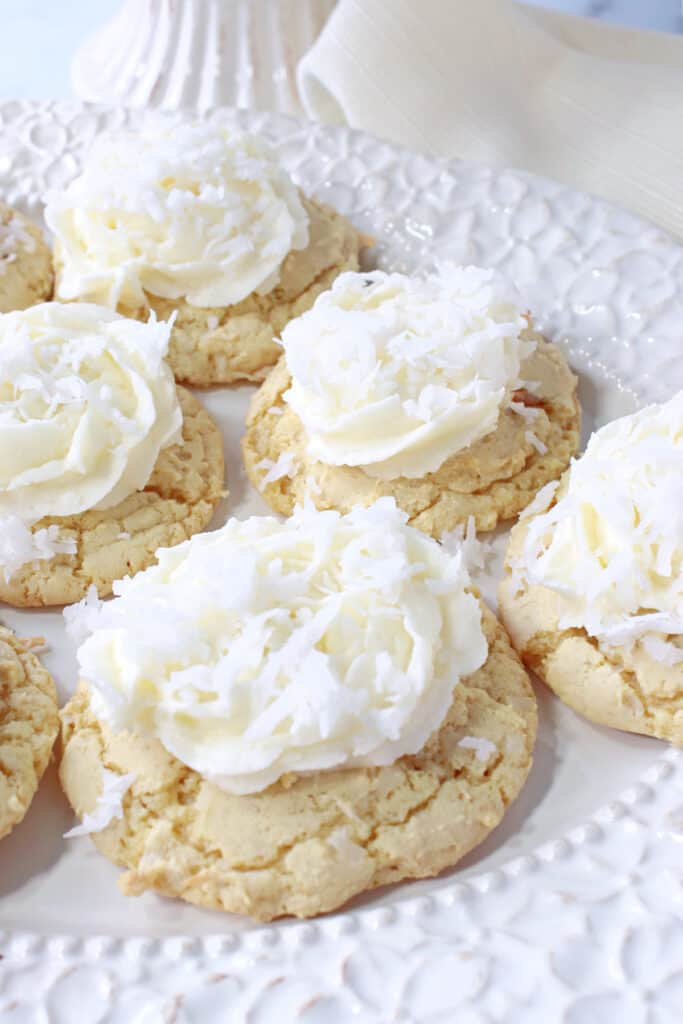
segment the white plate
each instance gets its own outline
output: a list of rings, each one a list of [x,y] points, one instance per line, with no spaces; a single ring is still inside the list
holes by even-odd
[[[51,770],[25,821],[0,847],[0,1019],[4,1022],[122,1022],[325,1021],[451,1021],[458,1006],[458,1022],[502,1020],[679,1024],[683,995],[683,759],[660,742],[592,727],[539,688],[542,722],[531,780],[497,831],[456,869],[434,880],[383,889],[316,923],[283,922],[260,928],[241,918],[202,911],[150,895],[133,901],[118,894],[115,869],[85,840],[65,841],[60,837],[73,820]],[[680,345],[683,317],[683,250],[659,231],[598,200],[521,173],[428,159],[355,132],[261,114],[224,112],[216,115],[266,133],[302,188],[330,202],[378,239],[377,260],[382,267],[416,270],[442,257],[500,267],[519,282],[545,334],[564,345],[579,376],[586,431],[647,401],[664,399],[683,385]],[[74,174],[83,148],[99,130],[126,123],[144,125],[159,114],[60,105],[0,104],[0,193],[37,217],[45,187],[61,185]],[[215,520],[265,509],[241,472],[238,439],[251,388],[213,390],[203,398],[225,431],[231,496]],[[20,632],[47,636],[52,646],[46,657],[64,699],[74,685],[74,662],[57,613],[3,611],[2,619]]]

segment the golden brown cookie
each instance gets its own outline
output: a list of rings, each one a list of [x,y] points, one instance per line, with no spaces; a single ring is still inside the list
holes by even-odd
[[[246,914],[263,921],[285,915],[308,917],[334,909],[361,892],[403,879],[432,876],[452,865],[488,835],[522,787],[530,769],[536,728],[536,703],[530,683],[501,626],[489,611],[483,610],[483,624],[490,648],[486,664],[454,688],[454,700],[445,721],[419,754],[402,758],[389,767],[338,770],[306,776],[287,776],[260,793],[239,797],[220,790],[170,755],[160,743],[131,734],[112,735],[91,713],[87,689],[83,683],[62,713],[63,756],[59,774],[66,795],[79,816],[92,811],[102,787],[102,769],[137,776],[123,799],[123,816],[91,836],[101,853],[127,869],[121,880],[122,891],[133,896],[149,889],[203,906]]]
[[[346,219],[324,204],[301,197],[309,217],[309,244],[306,249],[292,251],[282,265],[279,285],[266,295],[253,294],[237,304],[229,307],[196,307],[182,300],[166,299],[147,293],[148,308],[132,309],[120,306],[119,312],[129,317],[146,320],[151,308],[160,319],[168,319],[175,311],[177,315],[172,331],[168,359],[178,382],[200,387],[244,381],[261,382],[280,355],[282,348],[274,341],[288,321],[309,309],[318,295],[327,289],[342,271],[359,269],[359,252],[369,242]],[[59,276],[59,258],[55,269]]]
[[[38,227],[22,214],[0,201],[0,313],[26,308],[49,299],[53,289],[52,255]]]
[[[534,383],[534,391],[516,394],[517,401],[539,411],[531,420],[508,409],[502,413],[496,431],[447,459],[436,472],[420,478],[374,479],[357,467],[331,466],[312,460],[306,452],[307,439],[301,421],[282,399],[291,379],[283,356],[252,400],[242,445],[246,470],[252,483],[276,511],[288,516],[308,495],[319,510],[333,508],[345,513],[356,505],[368,506],[382,496],[391,496],[408,515],[410,524],[437,538],[473,515],[477,530],[492,530],[499,521],[514,517],[527,506],[539,489],[562,473],[579,446],[580,412],[576,394],[577,382],[559,349],[529,329],[524,336],[537,339],[537,349],[523,364],[522,377]]]
[[[16,606],[39,606],[68,604],[81,600],[93,583],[100,597],[111,594],[112,581],[140,571],[153,563],[156,549],[180,543],[206,527],[225,491],[222,438],[216,424],[195,396],[180,387],[178,393],[183,416],[183,444],[170,446],[161,452],[147,486],[112,508],[88,511],[67,517],[45,517],[33,525],[33,532],[57,523],[61,539],[73,539],[77,545],[76,555],[60,554],[48,560],[22,566],[7,582],[0,572],[0,600]]]
[[[560,597],[556,592],[543,586],[522,584],[512,567],[520,557],[531,517],[522,519],[513,529],[506,557],[505,575],[500,585],[498,598],[500,615],[522,659],[567,705],[594,722],[632,732],[656,736],[683,747],[683,662],[666,666],[652,657],[637,643],[630,649],[607,648],[581,628],[561,629],[559,623],[562,614]],[[683,637],[670,639],[683,649]]]
[[[32,648],[40,645],[43,641],[18,638],[11,630],[0,625],[0,838],[4,837],[24,818],[48,763],[59,727],[56,689],[51,676],[32,652]]]

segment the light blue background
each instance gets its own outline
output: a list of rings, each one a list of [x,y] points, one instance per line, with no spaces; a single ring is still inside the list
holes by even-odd
[[[635,27],[649,28],[665,31],[679,32],[683,30],[683,18],[681,14],[681,0],[525,0],[529,3],[573,14],[594,17]]]
[[[69,78],[69,67],[73,54],[85,37],[112,15],[119,6],[120,0],[0,0],[0,98],[69,98],[72,94]],[[528,0],[540,6],[550,7],[567,12],[598,17],[610,21],[668,31],[682,31],[681,0]]]

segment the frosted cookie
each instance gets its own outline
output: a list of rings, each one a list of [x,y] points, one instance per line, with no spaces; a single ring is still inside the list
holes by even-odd
[[[194,903],[268,920],[283,915],[310,916],[336,908],[360,892],[398,880],[433,875],[454,864],[496,826],[527,778],[535,735],[536,706],[528,678],[499,624],[471,593],[462,560],[410,527],[390,499],[346,516],[303,510],[284,523],[266,517],[230,522],[222,529],[159,554],[159,565],[115,587],[118,600],[79,611],[86,638],[77,652],[82,682],[62,714],[63,748],[60,776],[65,793],[102,853],[126,869],[120,887],[130,895],[150,889]],[[154,622],[145,612],[154,602]]]
[[[595,722],[629,731],[654,735],[683,746],[683,391],[662,406],[652,406],[604,426],[592,436],[583,457],[574,463],[559,485],[546,488],[512,531],[504,581],[500,586],[499,608],[515,645],[524,659],[567,704]]]
[[[419,279],[381,272],[341,275],[310,311],[290,323],[281,334],[284,355],[252,401],[242,448],[249,479],[274,509],[286,515],[308,496],[319,509],[334,508],[344,511],[391,495],[408,515],[411,524],[436,537],[473,517],[478,530],[487,530],[519,513],[543,485],[561,474],[578,446],[580,420],[575,379],[560,351],[529,327],[510,288],[490,270],[445,266],[439,274]]]
[[[52,255],[39,229],[31,221],[16,210],[0,201],[0,313],[25,308],[50,298],[53,286]]]
[[[200,123],[179,125],[152,133],[105,136],[97,140],[86,159],[81,174],[63,192],[48,195],[45,217],[56,238],[56,295],[61,299],[94,301],[146,320],[151,309],[164,319],[177,310],[168,356],[177,380],[198,386],[262,380],[281,352],[274,341],[289,319],[302,313],[342,270],[357,269],[359,250],[366,242],[342,216],[300,194],[263,139]]]
[[[48,763],[59,728],[57,697],[53,680],[32,651],[33,647],[41,645],[42,641],[21,639],[8,629],[0,625],[0,838],[4,837],[24,818]]]
[[[222,441],[217,426],[194,396],[177,387],[165,359],[170,329],[167,323],[140,323],[95,305],[48,303],[0,316],[0,600],[21,606],[64,604],[79,600],[93,583],[101,595],[111,592],[111,581],[153,563],[156,548],[176,544],[207,525],[223,493]]]

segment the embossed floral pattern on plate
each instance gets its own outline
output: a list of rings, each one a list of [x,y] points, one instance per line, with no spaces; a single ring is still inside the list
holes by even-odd
[[[70,845],[59,837],[72,820],[53,776],[47,778],[28,819],[0,848],[0,1019],[4,1022],[223,1022],[229,1006],[231,1021],[384,1022],[492,1021],[646,1024],[677,1024],[683,1002],[683,760],[659,742],[596,729],[540,690],[542,728],[530,783],[497,832],[457,870],[439,878],[382,891],[318,922],[282,922],[265,928],[150,897],[127,902],[115,891],[116,872],[84,840]],[[379,240],[373,257],[383,266],[411,270],[443,257],[498,266],[516,278],[544,331],[566,347],[579,374],[587,429],[647,401],[661,400],[683,385],[679,337],[683,320],[683,250],[660,231],[605,203],[523,173],[428,159],[354,132],[271,115],[225,111],[211,114],[266,133],[301,186],[340,208]],[[43,192],[72,178],[85,145],[102,129],[151,123],[159,114],[69,105],[0,103],[0,194],[39,217]],[[206,401],[230,440],[227,465],[232,496],[220,515],[265,510],[241,473],[236,441],[250,391],[209,392]],[[65,696],[74,674],[56,613],[1,611],[2,620],[24,632],[43,633],[53,642],[46,657]]]

